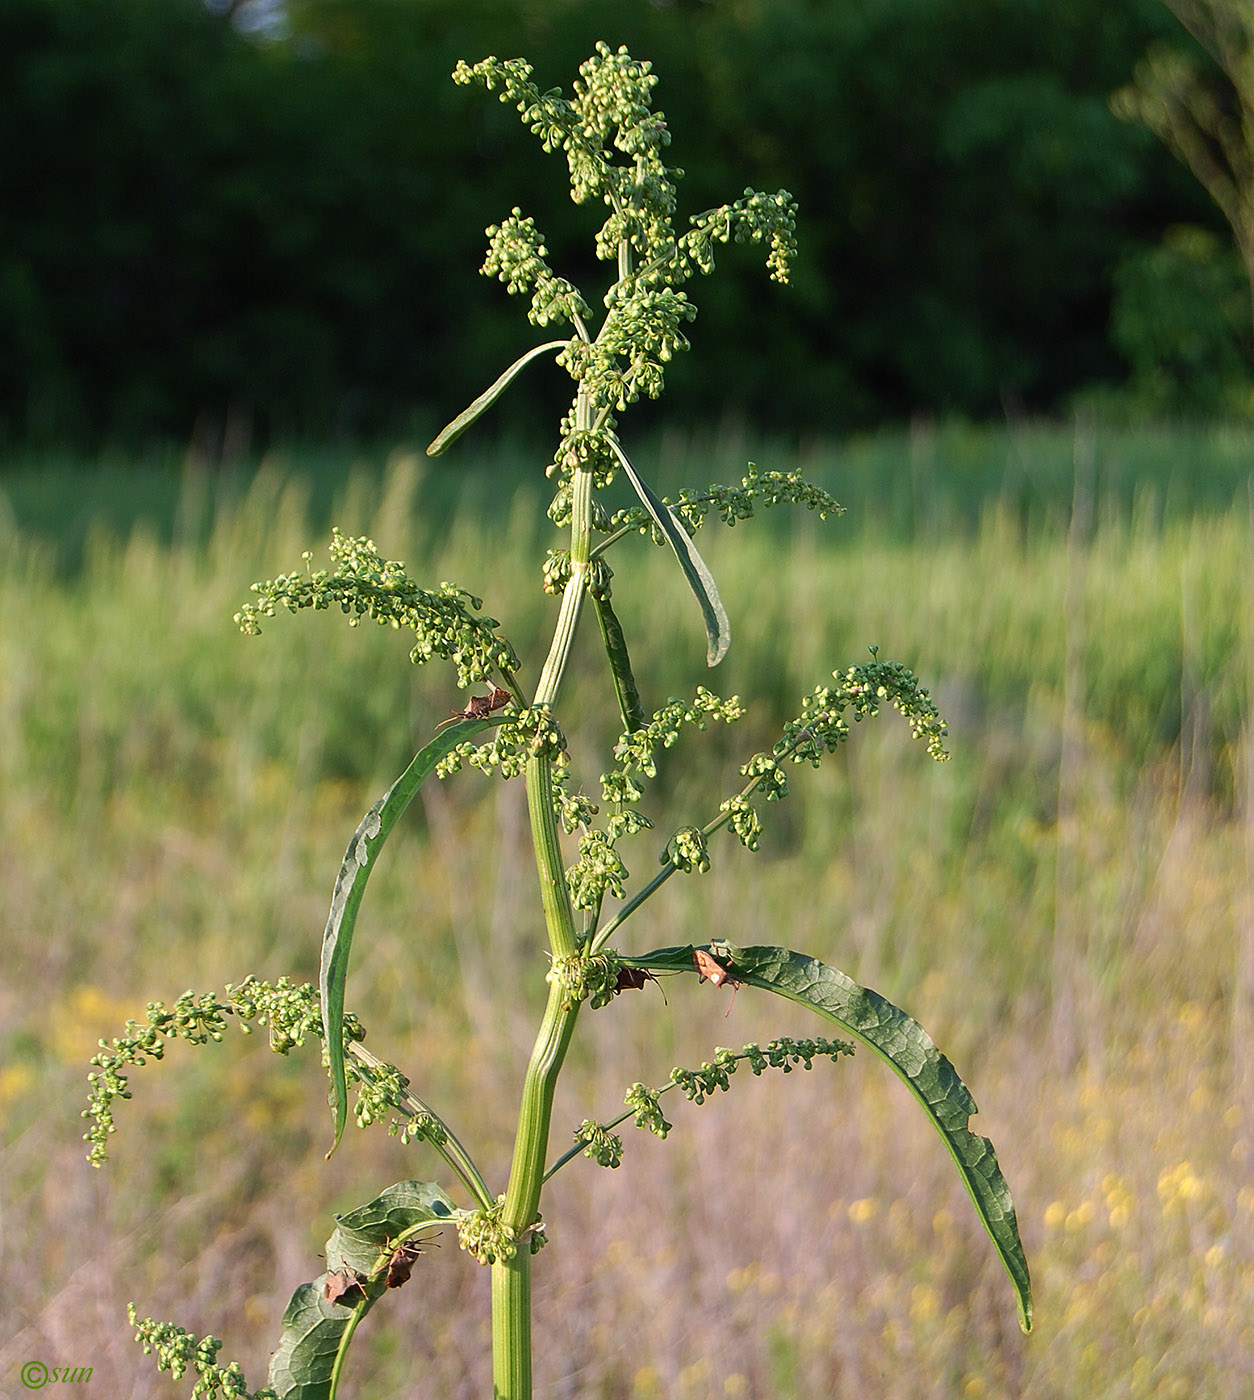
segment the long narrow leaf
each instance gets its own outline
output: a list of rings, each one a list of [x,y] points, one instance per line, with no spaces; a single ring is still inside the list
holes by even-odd
[[[527,352],[506,369],[491,386],[440,432],[426,450],[427,455],[439,456],[460,437],[503,393],[516,376],[533,360],[544,354],[563,349],[569,343],[566,339],[543,344]]]
[[[595,611],[610,664],[615,689],[625,732],[633,733],[645,726],[646,719],[621,626],[608,597],[594,596]]]
[[[364,817],[350,841],[336,880],[321,949],[320,984],[322,1018],[331,1077],[334,1130],[332,1153],[342,1137],[347,1115],[347,1080],[343,1042],[344,1006],[346,978],[356,918],[369,874],[386,839],[419,788],[440,760],[468,736],[484,727],[484,721],[475,719],[449,725],[419,751],[406,770]]]
[[[714,667],[724,658],[730,644],[730,624],[711,573],[674,512],[658,497],[638,474],[614,437],[608,436],[609,444],[650,515],[669,543],[701,608],[707,635],[707,666]]]
[[[782,947],[741,947],[719,942],[710,948],[735,981],[774,992],[830,1018],[865,1044],[890,1066],[924,1109],[944,1141],[1014,1287],[1021,1329],[1031,1331],[1032,1309],[1030,1277],[1010,1193],[989,1140],[970,1131],[967,1119],[978,1111],[974,1099],[952,1065],[918,1023],[874,991],[862,987],[841,972],[817,960]],[[695,971],[693,946],[622,958],[626,964],[652,970]]]

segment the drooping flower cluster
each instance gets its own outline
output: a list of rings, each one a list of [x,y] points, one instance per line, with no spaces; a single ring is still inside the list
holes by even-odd
[[[579,841],[579,859],[565,872],[574,907],[588,911],[597,911],[606,893],[622,899],[628,871],[616,849],[617,841],[652,826],[651,820],[635,809],[644,791],[634,774],[656,777],[656,751],[674,746],[686,725],[704,731],[711,722],[733,723],[745,714],[737,696],[724,701],[704,687],[698,687],[691,703],[672,698],[637,730],[622,734],[613,751],[617,765],[601,777],[602,801],[614,808],[603,829],[586,830]],[[569,832],[575,829],[574,823],[586,824],[599,808],[586,797],[571,797],[565,792],[564,774],[557,805]],[[691,848],[692,836],[685,836],[683,849]],[[693,857],[698,863],[702,857],[698,851]]]
[[[169,1371],[174,1379],[180,1379],[190,1368],[197,1376],[191,1400],[255,1400],[277,1400],[277,1393],[268,1387],[255,1392],[250,1391],[239,1364],[232,1361],[226,1368],[216,1365],[216,1358],[224,1343],[211,1335],[199,1339],[174,1323],[157,1323],[151,1318],[139,1319],[134,1303],[129,1303],[127,1311],[128,1320],[136,1330],[135,1340],[140,1343],[145,1354],[155,1354],[159,1371]]]
[[[629,1112],[608,1124],[584,1121],[576,1131],[575,1138],[584,1155],[606,1167],[615,1168],[621,1163],[623,1143],[611,1130],[634,1114],[634,1126],[666,1139],[673,1126],[663,1115],[659,1102],[661,1095],[677,1087],[688,1100],[699,1106],[716,1092],[729,1090],[731,1077],[741,1063],[746,1063],[755,1077],[772,1067],[788,1074],[798,1065],[809,1071],[816,1059],[829,1058],[833,1061],[853,1054],[855,1048],[850,1042],[820,1038],[798,1040],[781,1036],[763,1047],[755,1043],[746,1044],[740,1052],[718,1047],[712,1060],[697,1069],[673,1068],[668,1084],[654,1089],[637,1082],[627,1090],[624,1101]]]
[[[321,610],[336,606],[348,616],[350,626],[358,626],[363,619],[413,632],[416,640],[409,657],[417,665],[437,657],[453,662],[461,688],[512,672],[520,663],[511,645],[496,633],[498,622],[490,617],[476,615],[483,601],[452,583],[441,583],[436,592],[422,588],[407,576],[403,562],[383,559],[371,539],[346,537],[335,529],[329,549],[335,569],[312,571],[312,554],[305,554],[306,570],[252,585],[259,601],[247,603],[234,617],[244,634],[258,635],[261,619],[275,616],[280,605],[293,612],[310,607]]]
[[[514,1234],[502,1220],[503,1197],[488,1207],[459,1211],[456,1217],[459,1247],[482,1264],[491,1265],[498,1261],[507,1261],[516,1257],[518,1245]]]
[[[726,1091],[730,1086],[730,1077],[741,1062],[746,1062],[756,1078],[768,1068],[776,1068],[787,1074],[798,1064],[809,1071],[815,1059],[826,1057],[834,1061],[854,1053],[854,1047],[850,1042],[820,1038],[799,1040],[780,1038],[772,1041],[764,1049],[755,1043],[747,1044],[739,1053],[723,1047],[716,1049],[713,1061],[703,1063],[699,1070],[676,1068],[671,1071],[671,1083],[682,1091],[687,1099],[699,1105],[717,1091]]]
[[[690,533],[696,533],[712,510],[729,526],[752,517],[758,507],[768,508],[781,503],[796,504],[817,512],[821,518],[843,515],[845,509],[825,490],[807,481],[799,469],[788,472],[761,471],[751,462],[738,487],[713,484],[700,493],[684,489],[674,501],[664,497],[665,502],[682,521]],[[656,544],[665,544],[647,509],[638,505],[618,510],[607,521],[607,531],[632,530],[651,534]]]
[[[818,766],[824,754],[832,752],[851,734],[845,715],[851,711],[854,723],[877,715],[885,702],[908,719],[912,736],[924,742],[929,754],[939,762],[948,758],[944,745],[947,728],[930,696],[911,670],[897,662],[881,662],[877,659],[833,674],[836,686],[821,686],[803,700],[802,715],[785,726],[784,736],[775,747],[774,755]]]
[[[159,1000],[148,1003],[144,1022],[128,1021],[121,1035],[101,1044],[92,1061],[88,1106],[80,1115],[92,1124],[82,1138],[91,1145],[87,1160],[97,1167],[106,1163],[108,1137],[116,1131],[112,1107],[117,1100],[131,1098],[127,1070],[144,1066],[149,1060],[163,1061],[168,1044],[180,1040],[193,1045],[220,1043],[232,1016],[244,1034],[251,1033],[253,1023],[268,1026],[270,1049],[284,1055],[311,1039],[322,1039],[323,1032],[318,989],[313,983],[295,984],[285,977],[271,983],[250,977],[237,986],[228,985],[221,1000],[212,994],[183,993],[169,1009]],[[355,1015],[345,1017],[345,1043],[356,1043],[366,1034]],[[363,1084],[363,1092],[369,1096],[369,1082],[354,1074]]]

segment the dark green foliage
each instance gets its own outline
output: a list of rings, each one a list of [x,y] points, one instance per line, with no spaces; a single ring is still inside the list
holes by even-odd
[[[1193,225],[1170,229],[1159,246],[1128,256],[1117,267],[1111,328],[1113,341],[1132,368],[1131,397],[1134,407],[1154,413],[1188,410],[1216,414],[1248,414],[1250,406],[1250,288],[1238,252],[1222,237]]]
[[[681,139],[670,155],[688,172],[678,191],[685,213],[712,206],[746,183],[791,189],[804,212],[788,313],[767,325],[743,315],[743,278],[710,287],[692,332],[703,353],[673,370],[692,411],[714,415],[732,404],[766,422],[841,427],[915,409],[983,413],[1010,401],[1047,408],[1084,383],[1123,372],[1108,330],[1112,269],[1175,222],[1217,226],[1204,198],[1146,132],[1115,121],[1106,102],[1154,39],[1188,42],[1157,0],[882,0],[882,4],[744,0],[658,5],[645,0],[291,0],[286,32],[247,36],[197,0],[9,0],[0,13],[0,208],[0,441],[198,438],[213,451],[260,436],[397,430],[465,392],[464,364],[506,364],[527,347],[497,288],[466,275],[479,259],[479,232],[530,189],[544,157],[516,132],[510,111],[471,100],[447,81],[456,58],[468,53],[541,53],[540,88],[568,74],[598,38],[651,54],[664,78],[660,99]],[[556,272],[580,282],[588,270],[578,209],[544,220]],[[529,378],[528,392],[546,399],[557,382],[546,369]]]

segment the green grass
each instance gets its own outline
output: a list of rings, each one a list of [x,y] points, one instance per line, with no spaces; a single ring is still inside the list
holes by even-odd
[[[945,428],[802,454],[852,514],[839,523],[782,515],[701,538],[733,620],[733,650],[719,673],[704,673],[700,619],[669,558],[640,541],[642,572],[618,566],[616,599],[648,703],[703,682],[754,702],[743,724],[672,752],[645,809],[658,820],[628,861],[645,878],[671,825],[710,813],[800,694],[874,645],[919,670],[951,719],[953,761],[938,768],[885,716],[821,774],[799,774],[757,857],[723,841],[711,875],[672,884],[629,928],[631,947],[715,936],[808,948],[902,1004],[929,1028],[972,1087],[1018,1203],[1037,1288],[1037,1332],[1020,1339],[1007,1289],[943,1151],[888,1075],[869,1060],[736,1088],[704,1108],[677,1107],[667,1144],[635,1133],[618,1173],[580,1163],[558,1177],[547,1211],[554,1245],[537,1260],[540,1393],[616,1397],[1194,1397],[1239,1400],[1252,1386],[1254,1059],[1250,713],[1254,572],[1244,437],[1223,430],[1105,435],[1080,438],[1080,483],[1092,482],[1092,528],[1069,531],[1077,455],[1071,433]],[[124,1304],[224,1337],[257,1386],[293,1285],[316,1274],[331,1215],[434,1163],[378,1133],[354,1134],[328,1165],[329,1118],[316,1054],[288,1063],[246,1038],[136,1071],[104,1176],[83,1164],[78,1113],[91,1049],[152,999],[259,975],[312,977],[333,874],[355,822],[460,696],[445,673],[410,668],[403,637],[324,616],[280,617],[249,641],[229,621],[252,580],[292,568],[333,517],[431,581],[450,578],[476,591],[523,651],[547,636],[552,604],[538,589],[546,483],[522,477],[518,450],[438,471],[404,455],[304,474],[298,461],[226,483],[152,467],[164,497],[133,491],[106,526],[88,521],[91,479],[10,474],[0,522],[0,961],[0,1259],[8,1284],[0,1393],[27,1359],[92,1367],[100,1394],[184,1395],[128,1342]],[[469,774],[425,794],[370,885],[349,992],[378,1052],[395,1057],[499,1177],[509,1156],[509,1112],[544,986],[522,791]],[[815,1029],[799,1013],[687,986],[623,996],[583,1027],[556,1122],[611,1115],[628,1084],[707,1059],[713,1046]],[[371,1320],[354,1394],[481,1395],[488,1375],[486,1281],[449,1239]],[[730,477],[747,454],[766,466],[793,465],[783,447],[659,438],[654,455],[666,485]],[[561,718],[576,756],[607,737],[591,716],[605,679],[592,637]],[[699,744],[723,778],[698,781]]]

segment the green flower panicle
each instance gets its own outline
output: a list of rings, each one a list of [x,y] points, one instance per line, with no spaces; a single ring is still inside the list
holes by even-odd
[[[346,537],[334,529],[330,549],[334,569],[312,571],[312,554],[305,553],[306,572],[284,575],[252,586],[258,600],[244,605],[234,619],[246,635],[260,634],[262,620],[275,616],[279,606],[291,611],[338,607],[355,627],[364,619],[413,633],[416,639],[409,656],[418,665],[436,657],[453,662],[461,688],[515,671],[520,663],[511,645],[496,633],[499,623],[491,617],[477,615],[483,601],[452,583],[441,583],[436,591],[424,589],[408,578],[403,562],[383,559],[371,539]]]
[[[135,1329],[135,1340],[140,1343],[145,1354],[155,1354],[159,1371],[169,1371],[174,1379],[181,1379],[190,1369],[197,1377],[191,1400],[257,1400],[278,1400],[276,1392],[268,1387],[255,1392],[249,1390],[243,1373],[237,1361],[221,1368],[215,1361],[224,1343],[211,1335],[200,1339],[172,1323],[158,1323],[150,1318],[140,1320],[134,1302],[127,1307],[128,1320]]]
[[[673,1126],[665,1117],[660,1108],[659,1099],[660,1090],[651,1089],[641,1083],[637,1082],[630,1087],[624,1097],[624,1104],[635,1113],[634,1123],[637,1128],[648,1130],[660,1138],[665,1139]]]
[[[851,734],[846,714],[851,712],[854,723],[878,714],[883,704],[888,703],[908,720],[913,738],[923,741],[930,755],[939,762],[949,758],[944,743],[948,729],[930,696],[911,670],[899,663],[875,660],[833,674],[835,687],[818,687],[803,700],[802,714],[785,726],[783,738],[775,746],[774,755],[817,767],[825,753],[834,752]]]
[[[311,1039],[320,1041],[323,1035],[319,991],[315,984],[297,984],[284,977],[272,983],[249,977],[237,986],[228,984],[223,998],[186,991],[168,1008],[160,1001],[149,1002],[143,1024],[128,1020],[121,1036],[99,1043],[100,1048],[90,1062],[88,1106],[80,1114],[91,1123],[82,1140],[90,1144],[88,1159],[95,1167],[106,1163],[108,1138],[116,1131],[113,1110],[116,1100],[132,1098],[127,1071],[164,1058],[168,1043],[179,1040],[195,1046],[221,1042],[232,1017],[244,1034],[251,1034],[252,1023],[268,1026],[270,1049],[284,1055]],[[344,1034],[346,1043],[360,1041],[366,1035],[356,1016],[345,1016]]]

